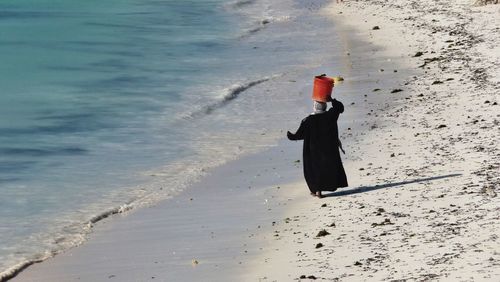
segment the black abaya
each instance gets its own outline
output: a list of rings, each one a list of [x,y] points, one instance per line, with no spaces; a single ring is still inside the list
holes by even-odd
[[[288,138],[291,140],[304,140],[303,147],[303,163],[304,177],[311,192],[315,193],[319,191],[334,191],[338,188],[348,186],[346,175],[342,163],[339,150],[340,142],[338,136],[338,129],[337,120],[339,116],[344,110],[343,104],[336,100],[332,100],[332,108],[325,112],[318,114],[312,114],[307,117],[301,122],[300,126],[295,134],[288,132]]]

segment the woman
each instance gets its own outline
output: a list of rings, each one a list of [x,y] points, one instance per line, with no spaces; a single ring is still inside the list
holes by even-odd
[[[330,97],[329,100],[333,106],[326,112],[327,104],[323,102],[314,101],[314,112],[302,121],[296,133],[287,132],[287,136],[289,140],[304,140],[303,147],[303,164],[304,176],[312,196],[323,197],[322,191],[335,191],[339,188],[348,186],[346,176],[340,156],[339,147],[345,154],[338,136],[338,128],[337,121],[340,114],[344,112],[344,107],[342,103]]]

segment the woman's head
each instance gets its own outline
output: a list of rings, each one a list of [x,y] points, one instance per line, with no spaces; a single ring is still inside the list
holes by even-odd
[[[314,101],[313,106],[313,113],[318,114],[318,113],[322,113],[326,111],[327,105],[325,102]]]

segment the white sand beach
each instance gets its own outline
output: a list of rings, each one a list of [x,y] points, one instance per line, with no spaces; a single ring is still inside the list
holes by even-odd
[[[500,203],[498,195],[500,187],[500,105],[500,49],[500,5],[475,6],[472,1],[395,0],[391,1],[347,1],[330,4],[321,11],[328,14],[342,39],[336,48],[343,48],[342,69],[337,72],[346,80],[335,88],[334,96],[345,104],[346,113],[340,116],[340,134],[347,155],[342,155],[350,186],[328,194],[322,199],[311,197],[302,176],[301,143],[282,140],[276,146],[258,154],[247,156],[211,171],[209,175],[176,197],[154,206],[116,216],[97,224],[86,244],[29,267],[11,281],[384,281],[500,281]],[[299,123],[303,117],[300,111],[292,119]],[[283,139],[286,131],[297,128],[283,128]]]
[[[424,1],[349,1],[327,8],[336,22],[355,27],[359,34],[374,46],[371,56],[383,56],[416,70],[416,74],[401,81],[392,89],[378,89],[377,83],[366,89],[366,104],[356,106],[368,116],[356,122],[368,129],[363,134],[346,132],[347,164],[351,188],[336,192],[321,200],[300,202],[289,211],[287,217],[300,219],[296,222],[284,222],[274,231],[281,236],[275,239],[274,250],[265,254],[255,268],[261,281],[290,281],[294,279],[338,281],[498,281],[500,277],[499,209],[498,190],[500,186],[499,119],[499,20],[500,6],[472,6],[470,1]],[[354,74],[359,72],[364,54],[350,53]],[[384,96],[385,103],[371,103],[373,96]],[[324,229],[330,234],[323,237],[317,235]],[[396,70],[380,68],[380,72],[392,72]]]

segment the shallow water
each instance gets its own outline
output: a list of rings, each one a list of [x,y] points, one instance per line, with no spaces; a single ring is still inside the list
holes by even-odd
[[[244,154],[273,145],[282,135],[281,128],[269,121],[286,118],[284,107],[296,106],[305,99],[295,82],[327,59],[333,60],[334,54],[329,57],[324,55],[334,41],[331,30],[315,29],[326,19],[311,17],[324,1],[300,2],[281,0],[270,4],[265,1],[229,1],[215,0],[179,1],[167,0],[149,1],[133,0],[87,1],[12,0],[0,2],[0,198],[0,273],[18,264],[40,259],[82,242],[93,221],[108,213],[155,202],[173,195],[212,167]]]

